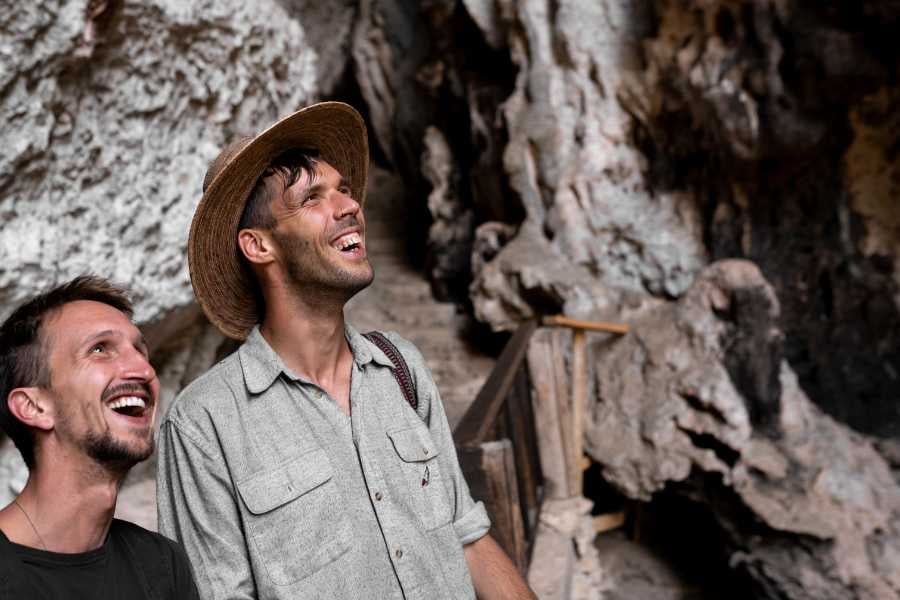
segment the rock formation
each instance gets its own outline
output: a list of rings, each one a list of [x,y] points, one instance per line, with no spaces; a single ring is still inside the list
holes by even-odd
[[[748,573],[759,587],[761,596],[799,599],[892,598],[900,594],[900,490],[886,462],[867,439],[823,413],[806,397],[788,363],[781,358],[784,337],[779,325],[780,307],[774,291],[751,262],[732,260],[712,263],[678,302],[656,308],[632,324],[631,334],[602,352],[596,366],[596,400],[589,408],[587,452],[602,465],[604,477],[629,497],[646,500],[667,487],[705,504],[727,536],[732,566]]]
[[[510,329],[523,317],[552,309],[607,318],[637,308],[649,298],[674,299],[682,294],[700,267],[714,259],[745,256],[759,265],[782,301],[786,336],[785,355],[810,397],[828,413],[862,431],[885,437],[900,435],[895,389],[900,383],[900,193],[898,53],[894,44],[900,13],[896,3],[861,2],[818,5],[790,1],[510,2],[503,0],[467,0],[463,3],[488,46],[506,48],[517,71],[513,88],[495,116],[474,104],[475,122],[504,121],[503,149],[488,146],[484,152],[502,153],[508,184],[525,211],[521,220],[498,219],[521,229],[500,249],[474,241],[474,249],[489,247],[490,258],[473,257],[471,296],[478,317],[498,329]],[[469,77],[469,96],[478,92],[478,79]],[[473,194],[477,215],[484,198]]]

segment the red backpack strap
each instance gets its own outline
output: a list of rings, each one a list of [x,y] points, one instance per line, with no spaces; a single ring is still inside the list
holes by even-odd
[[[377,346],[386,355],[393,365],[392,372],[399,385],[399,386],[409,405],[416,411],[418,410],[418,402],[416,389],[410,373],[408,365],[402,355],[397,348],[388,338],[378,331],[371,331],[363,334],[365,338]]]

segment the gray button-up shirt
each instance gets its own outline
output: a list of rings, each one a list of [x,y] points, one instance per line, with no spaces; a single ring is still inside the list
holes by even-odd
[[[462,546],[484,536],[490,525],[482,503],[473,501],[461,472],[442,403],[420,352],[396,334],[387,334],[406,358],[418,391],[419,411],[410,408],[389,368],[393,365],[380,349],[348,326],[346,333],[353,356],[350,397],[351,417],[346,416],[321,388],[289,372],[256,328],[238,350],[191,384],[179,395],[161,426],[159,438],[158,503],[160,532],[181,542],[190,557],[201,596],[208,599],[405,599],[452,600],[475,597]]]

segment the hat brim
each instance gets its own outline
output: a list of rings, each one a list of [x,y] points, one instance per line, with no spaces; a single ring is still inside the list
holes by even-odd
[[[368,163],[368,143],[365,125],[357,111],[347,104],[336,102],[323,102],[302,109],[279,121],[261,133],[232,157],[206,189],[193,217],[188,243],[189,272],[195,295],[208,319],[228,337],[243,341],[259,319],[257,303],[256,283],[241,263],[237,241],[238,226],[247,199],[260,176],[275,157],[288,150],[296,148],[316,148],[321,158],[335,168],[349,183],[354,198],[362,205],[365,200]]]

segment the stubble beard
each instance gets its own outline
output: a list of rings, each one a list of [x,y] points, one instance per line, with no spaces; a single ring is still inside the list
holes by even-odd
[[[150,457],[154,449],[154,440],[151,431],[148,440],[140,448],[136,448],[129,444],[113,437],[112,432],[108,429],[101,433],[89,432],[79,443],[87,455],[99,464],[114,470],[126,470]]]
[[[284,252],[286,273],[290,286],[303,297],[317,296],[320,301],[330,299],[342,306],[352,297],[370,285],[374,278],[374,272],[367,260],[368,269],[356,272],[330,264],[317,253],[310,249],[311,244],[293,235],[283,235],[275,234],[276,240]]]
[[[58,430],[66,431],[67,436],[90,458],[99,465],[111,471],[120,472],[125,472],[136,464],[145,460],[152,455],[155,445],[151,427],[147,433],[147,440],[141,440],[140,446],[115,438],[108,426],[101,432],[90,431],[81,435],[77,434],[68,427],[71,417],[64,413],[56,426]]]

